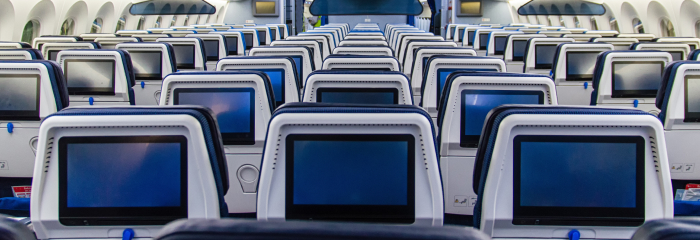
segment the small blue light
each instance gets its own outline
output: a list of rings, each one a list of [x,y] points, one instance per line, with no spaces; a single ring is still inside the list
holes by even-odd
[[[123,233],[122,240],[132,240],[134,238],[135,234],[134,230],[129,228],[128,228],[123,231]]]
[[[589,82],[584,82],[584,89],[587,89],[589,84],[587,83]]]
[[[570,231],[568,235],[569,239],[570,240],[579,240],[580,238],[580,232],[578,230],[574,229]]]
[[[140,83],[141,87],[141,88],[145,88],[145,82],[143,81]]]

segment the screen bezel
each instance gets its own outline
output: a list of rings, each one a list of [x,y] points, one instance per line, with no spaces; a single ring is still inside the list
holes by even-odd
[[[511,95],[538,95],[538,104],[544,104],[544,99],[545,93],[540,90],[503,90],[467,89],[463,89],[460,94],[460,147],[467,148],[477,148],[479,141],[481,135],[465,135],[466,125],[466,120],[464,116],[464,113],[466,106],[464,102],[464,99],[467,94],[474,94]],[[483,131],[483,124],[482,129]]]
[[[684,79],[684,87],[684,117],[683,122],[700,122],[700,112],[689,112],[688,109],[689,95],[688,84],[689,80],[693,80],[694,79],[698,81],[700,81],[700,76],[696,75],[686,75]]]
[[[153,54],[157,53],[159,55],[159,59],[161,60],[159,64],[160,66],[158,73],[142,74],[135,73],[135,79],[138,80],[162,80],[162,73],[163,67],[162,60],[163,56],[162,55],[162,51],[136,51],[130,50],[129,52],[132,54],[136,53],[137,54]],[[138,59],[132,57],[132,63]]]
[[[553,46],[556,48],[557,45],[553,44],[537,44],[536,46],[535,44],[534,55],[535,65],[535,69],[550,69],[553,67],[554,59],[551,60],[551,63],[547,64],[541,64],[537,63],[537,57],[539,50],[539,48],[547,47],[551,47]]]
[[[323,101],[322,99],[323,93],[329,92],[338,93],[354,93],[352,92],[360,93],[364,92],[381,93],[393,93],[393,104],[398,104],[399,96],[399,92],[397,88],[329,88],[323,87],[316,89],[317,95],[316,102],[322,103]],[[376,104],[382,104],[381,102]]]
[[[644,136],[619,136],[563,135],[550,136],[544,135],[519,135],[514,137],[513,142],[513,225],[558,225],[569,226],[573,225],[584,226],[640,226],[644,223],[645,217],[645,161],[646,153]],[[520,206],[520,192],[521,146],[522,142],[559,142],[582,143],[588,142],[593,143],[633,143],[637,145],[636,174],[636,199],[635,208],[591,207],[542,207]]]
[[[69,95],[115,95],[115,89],[116,67],[116,61],[111,59],[65,59],[64,62],[64,75],[66,82],[70,81],[68,77],[70,70],[69,65],[73,62],[89,63],[104,62],[108,62],[112,63],[111,87],[99,88],[73,87],[67,87]]]
[[[310,220],[352,221],[369,222],[400,223],[415,223],[415,137],[410,134],[289,134],[285,140],[286,145],[285,156],[285,182],[285,219]],[[306,205],[293,203],[294,183],[294,141],[402,141],[408,143],[407,166],[407,202],[406,206],[396,205]]]
[[[16,120],[37,121],[41,120],[40,115],[40,93],[41,81],[40,83],[41,76],[38,74],[0,74],[0,78],[10,78],[14,77],[29,78],[35,78],[36,84],[36,97],[35,102],[36,110],[32,111],[26,110],[19,110],[15,111],[5,110],[0,110],[0,120]]]
[[[187,146],[188,142],[186,137],[181,135],[163,136],[145,136],[113,136],[103,137],[99,136],[61,137],[59,140],[59,200],[58,219],[61,224],[67,226],[80,226],[95,225],[99,226],[120,225],[163,225],[174,220],[188,217],[188,190],[187,186],[188,180],[188,170],[187,165],[188,155]],[[180,180],[180,207],[89,207],[71,208],[67,207],[67,148],[68,144],[80,144],[87,143],[91,144],[98,143],[180,143]]]
[[[569,73],[570,65],[569,59],[572,59],[571,54],[599,54],[602,52],[596,51],[568,51],[566,54],[566,81],[592,81],[593,79],[594,74],[593,73],[589,74],[571,74]]]
[[[180,70],[181,69],[195,69],[196,63],[196,49],[195,45],[187,44],[172,44],[173,46],[173,50],[176,56],[175,55],[176,61],[176,69]],[[192,47],[192,57],[193,59],[192,64],[187,63],[182,63],[179,61],[177,61],[177,50],[174,49],[177,47],[184,47]]]
[[[655,98],[659,89],[653,90],[615,90],[615,70],[616,65],[621,64],[634,64],[638,63],[643,64],[661,64],[660,69],[659,84],[661,83],[661,79],[663,75],[665,66],[665,62],[661,61],[618,61],[612,63],[611,74],[611,83],[612,91],[611,98]]]
[[[527,51],[527,40],[513,40],[511,45],[512,45],[511,53],[512,59],[512,61],[524,61],[525,52]],[[516,48],[515,47],[517,41],[520,44],[524,43],[525,44],[523,48],[523,54],[520,56],[516,56],[515,53]]]
[[[246,92],[250,93],[250,131],[243,133],[228,133],[220,132],[224,145],[255,145],[255,90],[252,88],[177,88],[173,90],[173,105],[180,105],[179,100],[179,93],[197,93],[242,92]],[[223,123],[217,123],[220,125]]]

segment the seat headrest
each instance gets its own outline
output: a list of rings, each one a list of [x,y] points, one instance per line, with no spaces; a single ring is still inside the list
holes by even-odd
[[[38,239],[26,224],[16,220],[9,218],[11,216],[0,215],[0,238],[6,240],[34,240]]]
[[[46,117],[42,122],[52,117],[67,116],[102,116],[106,115],[119,116],[142,115],[187,115],[191,116],[197,120],[202,128],[204,138],[216,186],[220,205],[220,212],[221,216],[227,216],[228,213],[223,196],[226,194],[229,188],[228,171],[222,139],[216,118],[210,109],[200,106],[168,106],[166,107],[117,107],[99,108],[95,107],[85,108],[69,108]]]
[[[30,48],[23,48],[19,49],[0,49],[0,54],[3,53],[20,52],[24,52],[28,53],[31,59],[29,60],[42,60],[44,59],[43,56],[39,50]]]
[[[272,87],[271,82],[267,74],[260,71],[240,70],[233,71],[210,71],[188,72],[175,72],[168,75],[168,76],[189,75],[198,75],[202,76],[213,75],[230,75],[251,74],[255,74],[261,77],[265,84],[265,89],[270,109],[275,109],[275,100]]]
[[[66,83],[63,72],[62,68],[54,61],[42,60],[35,60],[30,62],[26,61],[1,61],[0,63],[27,63],[40,64],[46,67],[48,73],[56,103],[57,109],[59,111],[69,106],[69,96]]]
[[[490,239],[486,235],[474,229],[459,227],[404,226],[383,224],[349,223],[317,222],[307,221],[267,222],[225,219],[219,220],[191,219],[193,220],[179,220],[166,225],[154,240],[167,240],[204,238],[213,240],[224,239],[248,239],[271,240],[294,239],[344,239],[348,240],[361,239],[393,240],[446,239],[481,240]]]
[[[665,124],[665,120],[668,108],[669,99],[671,94],[674,83],[677,76],[679,67],[689,64],[693,64],[695,65],[700,64],[698,61],[689,60],[687,61],[679,61],[673,62],[668,64],[665,69],[662,77],[661,84],[657,93],[656,100],[655,104],[661,111],[659,115],[659,119]]]
[[[669,219],[663,219],[661,220],[655,220],[647,222],[639,228],[637,230],[632,237],[632,240],[683,240],[696,239],[700,234],[700,220],[692,219],[677,219],[673,220]]]
[[[117,52],[121,57],[122,63],[126,71],[125,75],[127,78],[128,87],[130,88],[135,86],[135,71],[133,70],[133,66],[132,62],[131,57],[128,51],[119,49],[73,49],[68,51],[93,52]]]

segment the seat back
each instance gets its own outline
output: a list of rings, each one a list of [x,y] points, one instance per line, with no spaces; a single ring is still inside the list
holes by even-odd
[[[275,106],[279,106],[285,103],[292,102],[299,102],[300,97],[301,81],[297,73],[297,68],[292,57],[280,56],[249,56],[245,57],[231,57],[220,60],[215,71],[230,71],[247,70],[264,72],[268,77],[272,86],[275,99]]]
[[[130,54],[126,51],[122,50],[112,50],[87,49],[83,50],[65,50],[58,53],[57,61],[63,70],[64,78],[67,83],[68,91],[70,98],[70,102],[72,106],[88,105],[135,105],[135,98],[133,88],[135,84],[135,77]]]
[[[283,38],[280,34],[282,33],[279,30],[279,25],[275,24],[266,24],[266,25],[270,30],[270,38],[271,36],[270,42],[273,42],[277,40],[283,40]]]
[[[162,34],[168,34],[176,38],[182,38],[189,34],[196,34],[197,32],[198,31],[190,30],[186,30],[182,29],[184,30],[166,30],[161,33]]]
[[[518,31],[494,31],[489,34],[485,57],[486,56],[496,57],[499,58],[503,58],[507,44],[508,36],[512,34],[519,35],[525,33]]]
[[[393,36],[389,42],[390,46],[396,51],[400,50],[399,46],[402,42],[402,39],[408,36],[415,36],[430,37],[434,37],[436,36],[432,33],[426,32],[421,30],[413,29],[400,29],[393,33],[394,38]]]
[[[376,56],[389,56],[394,57],[394,52],[391,48],[387,47],[375,46],[346,46],[342,47],[335,47],[332,54],[345,55],[355,55]]]
[[[395,71],[366,71],[358,69],[359,70],[326,70],[316,71],[310,75],[305,84],[302,102],[308,102],[336,103],[347,104],[413,104],[410,83],[406,75]]]
[[[466,27],[461,31],[459,36],[458,37],[457,41],[462,43],[462,46],[474,48],[474,41],[477,35],[476,36],[476,31],[480,29],[491,29],[490,27],[482,26],[476,26],[472,25]]]
[[[141,42],[141,38],[129,37],[98,37],[93,40],[93,41],[100,44],[101,49],[116,49],[116,45],[120,43],[129,42]]]
[[[184,37],[191,38],[198,38],[202,40],[204,47],[205,58],[208,71],[213,71],[216,67],[216,63],[221,59],[226,57],[229,53],[227,40],[224,35],[218,34],[196,33],[198,34],[189,34]],[[237,45],[237,42],[232,44],[233,45]]]
[[[354,35],[352,36],[348,36],[343,40],[368,40],[383,41],[387,41],[386,37],[382,36],[376,36],[358,35]]]
[[[615,30],[590,30],[583,33],[588,34],[596,34],[600,35],[604,37],[614,37],[620,34],[619,33],[619,32]]]
[[[639,40],[639,42],[648,42],[653,41],[656,37],[654,34],[650,33],[621,33],[617,35],[614,37],[619,38],[634,38]]]
[[[593,86],[594,91],[591,94],[591,105],[595,106],[599,105],[602,106],[632,108],[637,108],[657,115],[659,111],[655,104],[656,97],[665,67],[668,63],[672,61],[672,56],[667,52],[648,50],[637,50],[635,51],[610,51],[600,54],[596,62],[596,66],[594,71]]]
[[[43,56],[40,51],[35,49],[28,48],[26,49],[0,49],[0,60],[43,60]]]
[[[632,240],[681,240],[692,239],[700,233],[700,222],[696,219],[663,219],[659,220],[648,221],[636,231],[632,237]]]
[[[615,48],[615,50],[629,50],[631,46],[637,43],[639,43],[639,40],[635,38],[628,38],[604,37],[602,38],[593,38],[589,41],[594,42],[601,42],[613,44]]]
[[[513,73],[522,73],[524,65],[525,53],[527,49],[527,44],[529,39],[534,38],[541,38],[546,37],[545,35],[535,34],[516,34],[514,35],[509,35],[506,40],[506,45],[503,58],[507,66],[507,71]]]
[[[46,60],[58,61],[57,56],[59,52],[63,50],[76,49],[100,49],[100,45],[98,43],[90,42],[48,42],[44,43],[37,43],[43,46],[39,49]]]
[[[0,61],[0,95],[2,99],[0,106],[0,119],[3,123],[0,127],[0,138],[4,144],[0,148],[4,155],[3,159],[0,163],[0,168],[7,171],[0,171],[0,185],[2,197],[13,197],[11,186],[31,185],[31,178],[33,173],[40,121],[49,115],[69,106],[68,93],[60,66],[51,61],[38,60],[34,61]]]
[[[602,36],[603,35],[595,34],[576,34],[570,33],[572,34],[565,34],[561,35],[561,37],[566,38],[572,38],[577,42],[588,42],[593,38],[601,38]]]
[[[543,31],[536,32],[539,34],[543,34],[547,36],[547,37],[556,38],[562,37],[562,35],[569,34],[571,34],[571,32],[558,30],[547,30]]]
[[[291,36],[284,39],[287,40],[312,40],[317,41],[320,47],[320,51],[322,55],[322,58],[325,59],[328,55],[332,54],[333,46],[329,43],[331,43],[327,36],[319,35],[301,35],[297,36]]]
[[[310,49],[311,58],[313,59],[315,69],[321,69],[322,67],[324,57],[321,52],[319,43],[317,41],[309,40],[282,40],[284,41],[279,41],[271,43],[270,46],[304,46]]]
[[[270,28],[268,26],[264,26],[260,25],[261,26],[248,26],[243,29],[248,28],[257,30],[257,33],[259,41],[259,46],[265,46],[269,45],[272,41],[270,32],[271,32]]]
[[[234,28],[236,29],[231,29],[227,31],[230,32],[239,32],[243,33],[245,46],[245,49],[248,50],[252,49],[253,47],[257,47],[261,45],[261,42],[260,37],[258,33],[258,30],[253,28]]]
[[[551,72],[557,48],[559,44],[576,42],[571,38],[530,38],[527,43],[524,58],[524,64],[523,73],[547,74]]]
[[[257,220],[262,221],[279,221],[300,219],[386,222],[404,224],[440,226],[443,222],[443,201],[432,124],[427,113],[418,107],[409,105],[355,105],[304,103],[288,104],[277,110],[271,119],[263,154],[259,187]],[[362,173],[364,180],[347,182],[347,178]],[[312,174],[308,171],[323,172],[327,174]],[[389,206],[396,211],[389,212]],[[383,205],[378,208],[371,205]]]
[[[341,239],[356,240],[370,238],[379,240],[400,239],[408,240],[441,239],[484,240],[489,239],[484,234],[472,229],[453,227],[396,226],[389,224],[337,223],[303,221],[289,222],[267,222],[231,220],[185,220],[173,222],[165,227],[155,240],[166,240],[179,239],[183,237],[190,238],[225,239],[242,239],[248,237],[263,240],[300,239]]]
[[[304,80],[307,78],[310,73],[316,70],[314,61],[311,57],[311,51],[308,47],[302,46],[269,46],[265,47],[256,47],[250,51],[249,56],[288,56],[294,59],[297,70],[298,78],[303,87]]]
[[[648,42],[644,43],[639,43],[631,45],[630,50],[655,50],[669,52],[672,56],[673,61],[678,61],[687,60],[688,55],[691,51],[689,44],[685,43],[679,43],[657,42]]]
[[[693,156],[699,152],[692,144],[694,138],[700,134],[700,128],[697,123],[698,119],[697,100],[695,88],[700,75],[696,72],[700,69],[700,62],[694,61],[681,61],[671,63],[666,67],[656,99],[656,106],[660,109],[659,118],[663,123],[665,131],[665,138],[667,144],[671,176],[673,182],[674,194],[678,189],[686,190],[686,184],[693,183],[700,179],[700,175],[694,171],[694,166],[698,164]],[[676,211],[679,215],[683,215],[680,211]]]
[[[439,124],[438,145],[441,164],[441,173],[445,198],[445,214],[463,223],[472,223],[474,206],[477,196],[472,186],[474,165],[477,147],[486,116],[494,108],[504,104],[526,104],[557,105],[557,92],[554,84],[549,77],[540,75],[504,73],[487,73],[465,72],[458,71],[450,75],[439,107],[438,126]]]
[[[396,57],[400,60],[404,58],[404,57],[407,53],[408,43],[414,41],[444,41],[443,37],[437,36],[423,35],[403,34],[399,37],[395,50]]]
[[[175,59],[176,59],[172,44],[161,42],[131,42],[129,43],[121,43],[116,46],[116,49],[128,51],[131,58],[131,63],[133,67],[135,84],[133,88],[135,100],[135,105],[157,105],[160,98],[160,91],[162,83],[162,79],[170,73],[177,72]]]
[[[131,229],[136,238],[151,238],[168,222],[181,218],[194,218],[217,219],[228,215],[223,197],[229,189],[227,168],[217,122],[210,110],[200,107],[186,106],[182,107],[140,107],[70,108],[51,115],[43,120],[39,134],[37,159],[47,159],[34,167],[31,204],[31,220],[38,239],[79,239],[83,238],[104,239],[122,235],[125,229]],[[86,196],[84,190],[92,193]],[[134,188],[135,184],[144,188]]]
[[[0,42],[0,49],[17,49],[28,48],[32,48],[32,45],[26,43],[20,42]]]
[[[176,69],[179,71],[203,71],[207,70],[206,58],[207,54],[205,52],[203,39],[193,37],[171,37],[169,38],[160,38],[156,39],[156,42],[161,42],[170,43],[173,47],[176,60]]]
[[[493,109],[488,117],[477,153],[474,176],[478,197],[474,214],[475,227],[493,238],[568,238],[569,234],[592,239],[627,239],[646,221],[673,217],[673,199],[663,127],[656,117],[642,111],[584,107],[533,106],[509,105]]]
[[[57,43],[61,42],[65,43],[72,42],[77,42],[82,41],[82,38],[78,37],[70,36],[42,36],[34,38],[32,45],[32,48],[43,50],[43,44],[48,43]]]
[[[296,35],[296,36],[300,37],[311,36],[322,36],[328,39],[331,49],[332,49],[336,48],[339,42],[339,41],[335,39],[334,35],[330,32],[303,32]]]
[[[257,177],[259,173],[260,161],[268,123],[275,105],[274,91],[268,77],[263,72],[255,71],[218,71],[216,72],[184,72],[171,74],[164,79],[162,92],[167,93],[161,96],[161,105],[200,105],[211,109],[217,121],[225,150],[231,189],[224,197],[229,207],[228,213],[238,214],[245,213],[255,213]]]
[[[566,43],[560,44],[556,50],[552,70],[552,77],[557,87],[557,91],[559,94],[559,103],[563,105],[589,105],[591,94],[593,90],[591,86],[595,67],[598,56],[600,53],[614,50],[614,45],[605,43]]]
[[[102,38],[119,37],[117,34],[109,33],[84,33],[79,35],[79,37],[84,41],[93,41],[98,38]]]
[[[387,46],[388,48],[388,44],[386,41],[382,40],[363,39],[359,40],[351,40],[345,39],[339,43],[339,46]]]
[[[442,41],[429,41],[417,40],[407,41],[407,45],[404,51],[404,55],[398,58],[403,67],[406,67],[412,63],[414,59],[413,58],[418,48],[423,47],[458,47],[454,42]]]
[[[228,53],[224,56],[244,56],[245,54],[246,46],[245,37],[243,32],[219,31],[212,31],[207,34],[216,34],[224,36],[226,40],[227,49]]]
[[[677,42],[689,44],[691,51],[698,49],[700,49],[700,38],[690,37],[665,37],[661,38],[657,38],[651,41],[658,42],[674,42],[679,43]]]
[[[422,83],[423,75],[425,72],[429,58],[436,55],[443,55],[466,56],[476,56],[476,51],[472,49],[456,47],[419,47],[415,52],[414,60],[409,70],[408,67],[404,68],[404,73],[411,77],[412,84],[414,88],[413,91],[416,94],[420,94]]]
[[[389,56],[374,56],[352,55],[330,55],[323,63],[322,69],[347,70],[361,70],[359,71],[367,70],[390,71],[402,71],[396,58]]]
[[[152,32],[145,30],[118,30],[120,31],[116,31],[116,34],[123,37],[130,37],[136,34],[149,34]]]
[[[503,31],[503,29],[484,28],[486,29],[477,29],[475,32],[475,36],[473,42],[474,49],[479,53],[479,56],[486,56],[486,54],[488,47],[490,35],[490,33],[499,31]]]
[[[436,122],[437,119],[438,101],[444,88],[446,80],[451,73],[460,70],[498,72],[505,72],[505,63],[501,59],[486,57],[458,56],[450,56],[436,55],[429,58],[423,79],[421,85],[421,94],[420,106],[427,110]]]

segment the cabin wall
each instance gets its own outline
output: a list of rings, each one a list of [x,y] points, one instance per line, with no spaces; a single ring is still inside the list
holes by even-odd
[[[89,0],[0,0],[0,41],[20,41],[24,27],[29,21],[35,21],[39,23],[39,35],[58,35],[63,22],[69,18],[75,22],[74,35],[90,32],[94,20],[98,17],[103,21],[101,33],[114,33],[119,17],[124,17],[126,21],[126,29],[135,29],[141,16],[130,15],[129,9],[132,5],[131,1]],[[210,23],[221,22],[219,16],[227,2],[223,0],[206,0],[217,8],[217,13],[211,16],[207,15],[189,15],[190,24],[194,24],[193,20],[202,23]],[[144,28],[152,28],[159,15],[144,16],[145,20]],[[161,27],[170,27],[173,16],[161,16]],[[187,14],[175,16],[177,23],[182,24]]]
[[[277,4],[279,15],[278,17],[253,17],[253,11],[252,0],[246,0],[242,1],[233,1],[227,3],[227,10],[224,16],[223,23],[231,24],[240,23],[246,23],[246,20],[253,20],[254,23],[259,24],[274,24],[285,23],[284,18],[285,20],[286,9],[285,7],[286,1],[282,0],[277,0]]]
[[[365,19],[369,18],[371,23],[377,23],[383,31],[384,26],[389,23],[407,23],[407,15],[340,15],[338,16],[329,16],[329,23],[348,23],[352,27],[359,23],[364,23]]]

